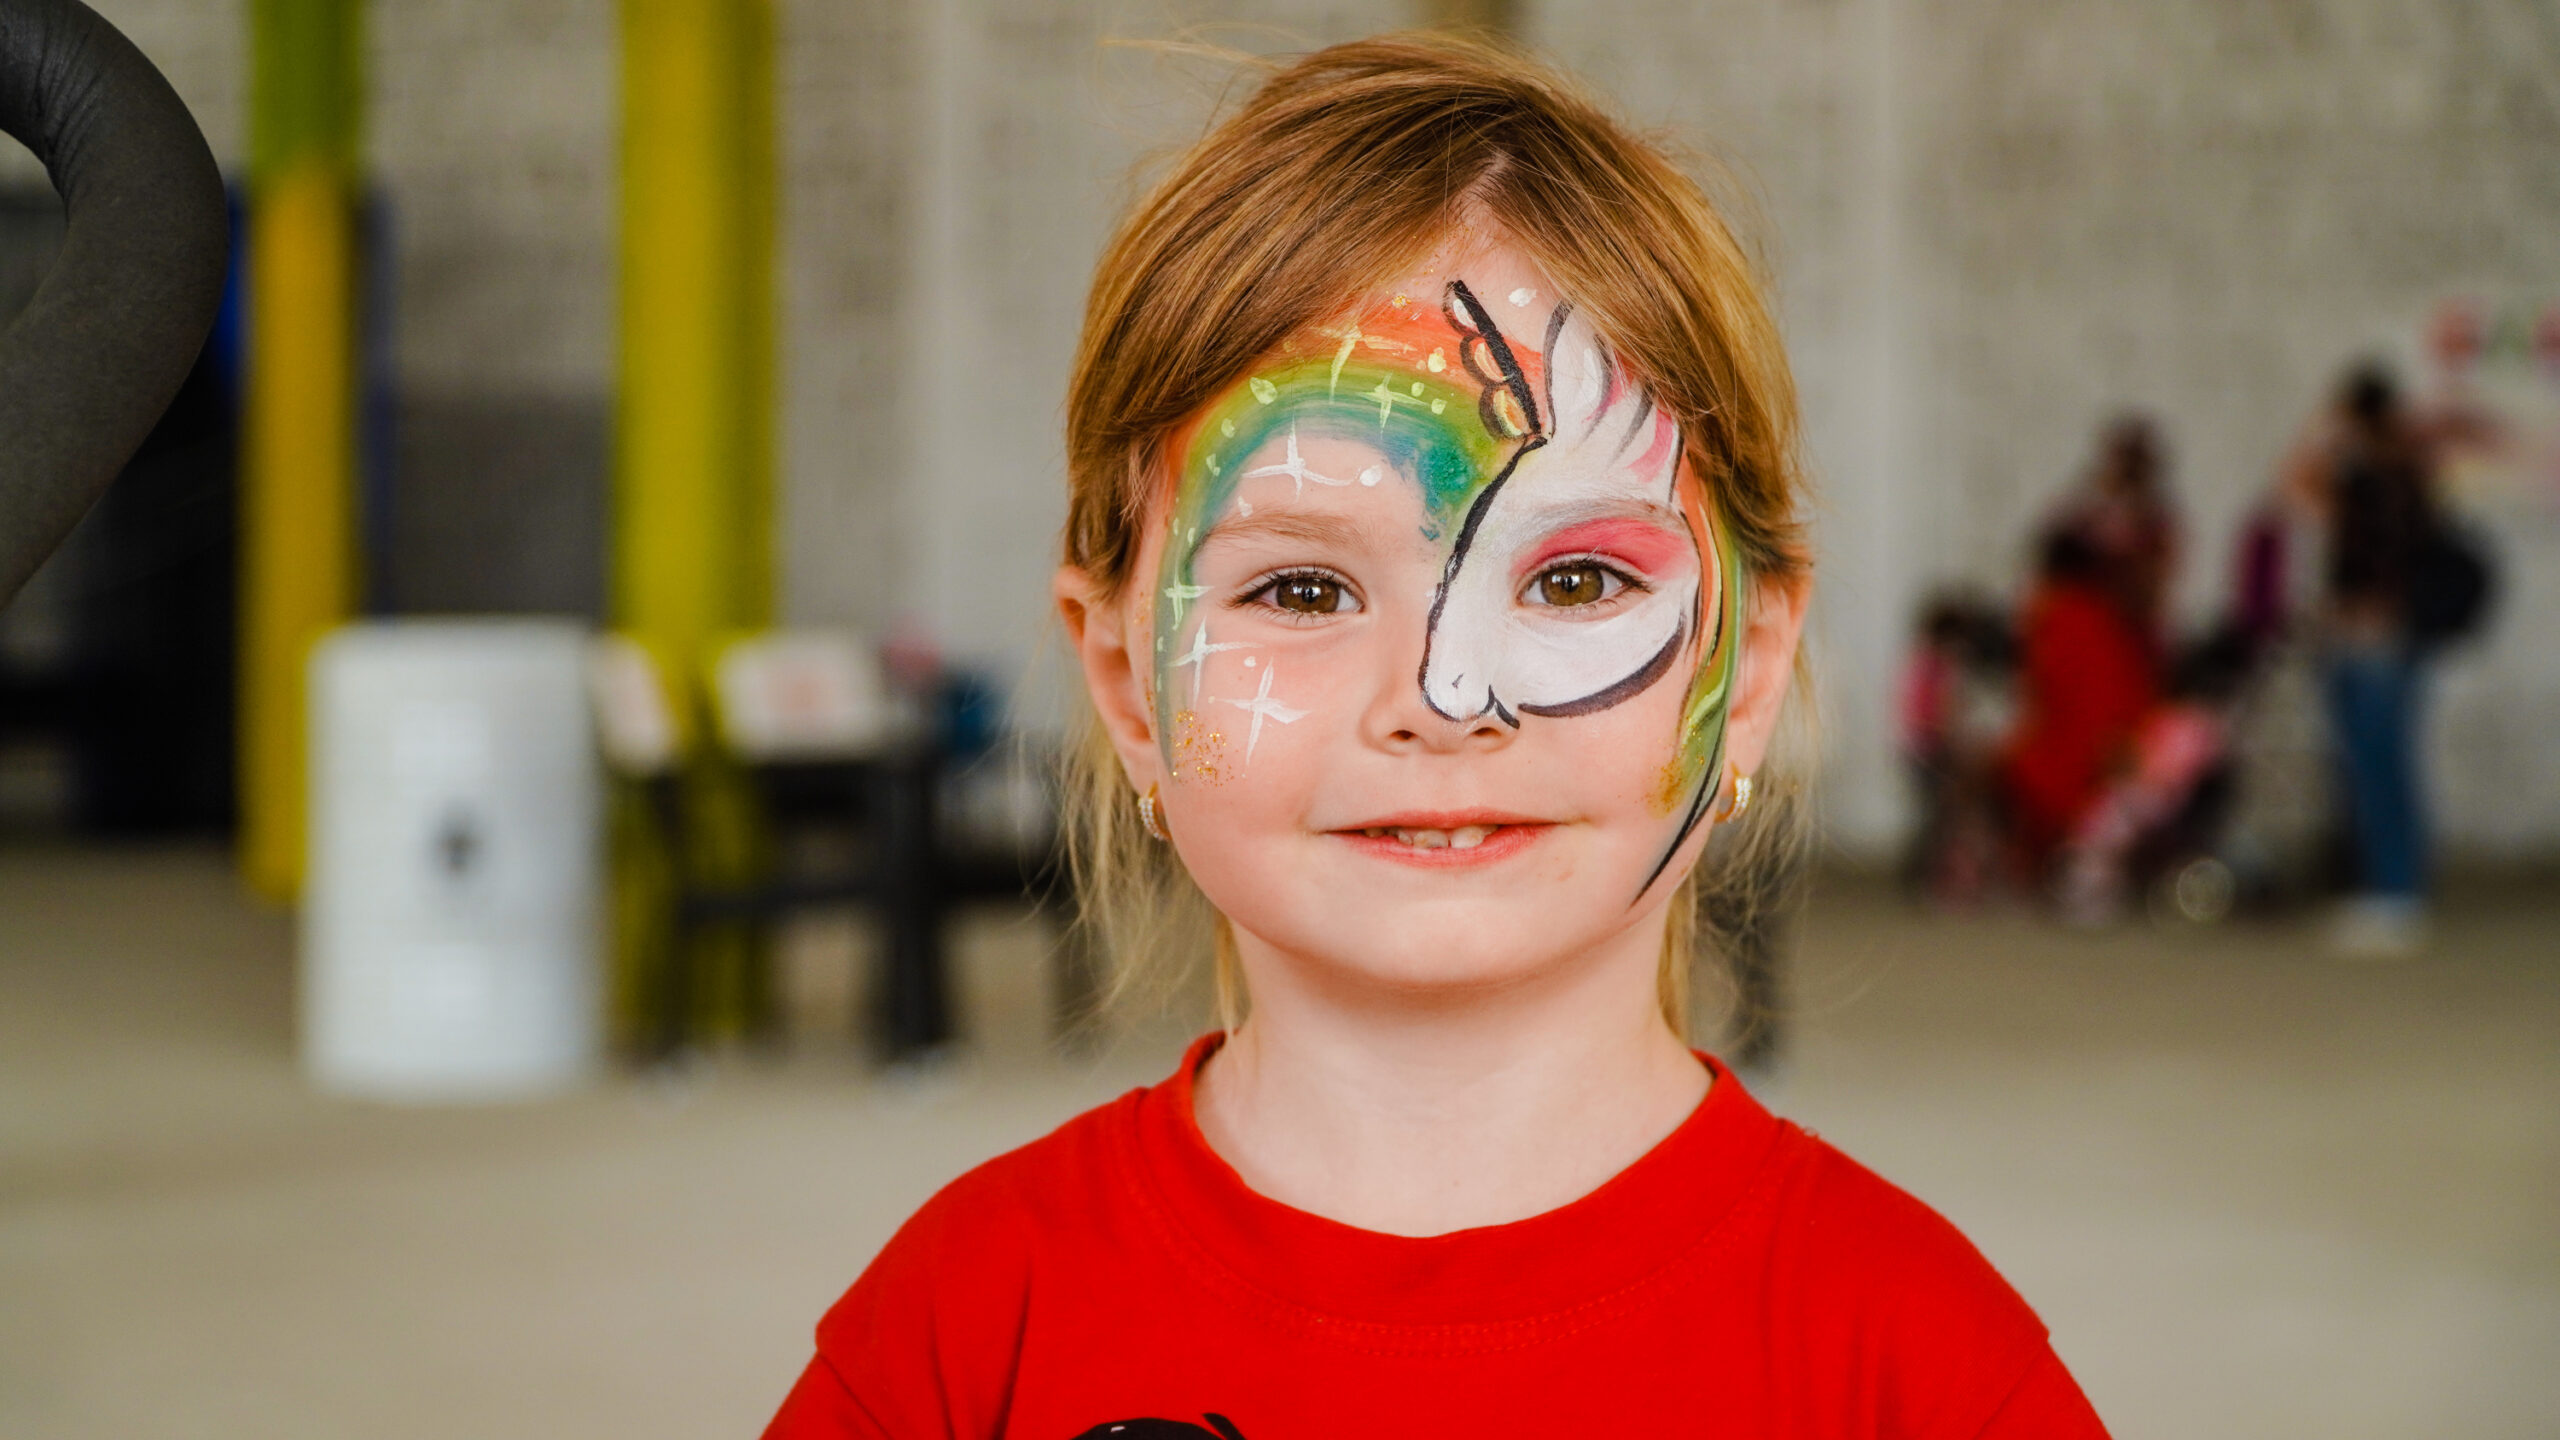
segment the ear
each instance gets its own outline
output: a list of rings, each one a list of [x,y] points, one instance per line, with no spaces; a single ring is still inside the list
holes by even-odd
[[[1151,654],[1145,627],[1135,622],[1130,604],[1103,600],[1090,576],[1080,567],[1069,565],[1059,568],[1052,587],[1067,634],[1081,664],[1091,700],[1134,788],[1142,792],[1162,780],[1162,762],[1153,731]]]
[[[1766,761],[1784,699],[1792,683],[1809,586],[1800,576],[1792,580],[1754,579],[1742,637],[1738,690],[1728,712],[1725,741],[1727,759],[1744,775],[1754,775]]]

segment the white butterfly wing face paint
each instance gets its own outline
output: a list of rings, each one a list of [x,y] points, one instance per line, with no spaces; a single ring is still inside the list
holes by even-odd
[[[1547,335],[1545,411],[1508,472],[1478,497],[1452,554],[1434,613],[1421,677],[1427,703],[1447,717],[1584,714],[1608,708],[1645,690],[1671,669],[1698,618],[1702,566],[1697,538],[1687,533],[1676,491],[1681,453],[1677,426],[1617,367],[1588,323],[1566,305],[1556,308]],[[1524,598],[1524,589],[1548,566],[1589,556],[1623,569],[1632,561],[1585,542],[1650,532],[1650,566],[1605,607],[1543,605]]]

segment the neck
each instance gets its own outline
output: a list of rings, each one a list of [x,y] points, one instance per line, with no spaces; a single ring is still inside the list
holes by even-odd
[[[1453,996],[1338,983],[1242,934],[1237,937],[1253,997],[1252,1014],[1198,1076],[1195,1109],[1205,1138],[1255,1191],[1298,1209],[1368,1230],[1418,1236],[1515,1221],[1559,1207],[1599,1187],[1675,1130],[1704,1097],[1710,1076],[1665,1023],[1657,1005],[1655,969],[1662,933],[1660,912],[1575,962],[1493,991]]]

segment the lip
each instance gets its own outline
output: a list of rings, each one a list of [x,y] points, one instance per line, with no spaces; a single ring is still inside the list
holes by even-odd
[[[1480,811],[1406,812],[1327,832],[1363,854],[1421,868],[1471,868],[1495,864],[1514,857],[1538,843],[1555,827],[1555,822],[1500,812]],[[1479,844],[1467,850],[1447,847],[1428,849],[1411,846],[1387,836],[1372,837],[1362,832],[1368,829],[1428,829],[1451,830],[1471,825],[1490,827],[1492,832]]]
[[[1354,832],[1372,828],[1436,829],[1451,830],[1471,825],[1488,826],[1541,826],[1555,823],[1535,816],[1484,809],[1398,812],[1384,816],[1357,820],[1345,825],[1334,827],[1332,833]]]

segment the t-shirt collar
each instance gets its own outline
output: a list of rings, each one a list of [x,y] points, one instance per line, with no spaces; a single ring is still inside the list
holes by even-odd
[[[1126,1139],[1132,1153],[1131,1177],[1175,1246],[1251,1291],[1316,1313],[1390,1324],[1442,1324],[1530,1318],[1589,1304],[1643,1283],[1713,1238],[1721,1222],[1761,1175],[1780,1125],[1717,1060],[1701,1054],[1713,1077],[1707,1096],[1676,1130],[1599,1188],[1559,1208],[1523,1220],[1429,1237],[1406,1237],[1365,1230],[1295,1209],[1257,1193],[1207,1144],[1192,1108],[1195,1076],[1225,1037],[1214,1032],[1192,1043],[1175,1075],[1140,1095]]]

